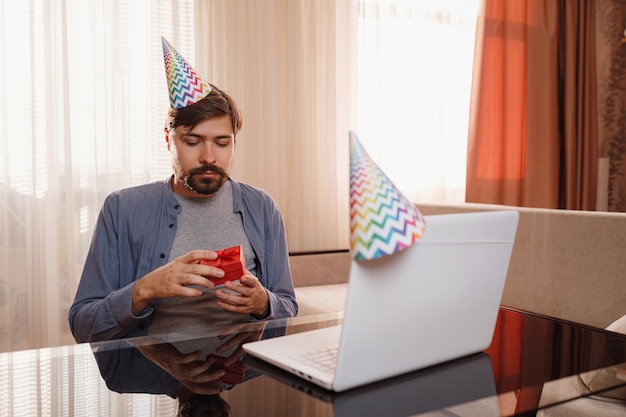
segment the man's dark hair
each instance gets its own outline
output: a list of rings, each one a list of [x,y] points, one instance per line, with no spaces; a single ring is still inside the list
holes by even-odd
[[[210,417],[232,417],[232,412],[230,406],[219,394],[208,395],[194,394],[187,402],[179,402],[177,417]]]
[[[192,128],[198,123],[209,118],[217,117],[227,115],[230,117],[234,134],[236,135],[241,128],[242,124],[242,115],[240,110],[234,100],[228,94],[211,84],[212,91],[208,95],[199,101],[186,107],[178,109],[170,109],[168,113],[168,117],[166,121],[166,127],[169,129],[174,129],[179,126],[187,126]]]

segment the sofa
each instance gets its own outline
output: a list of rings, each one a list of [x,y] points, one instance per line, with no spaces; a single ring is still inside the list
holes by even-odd
[[[496,205],[467,203],[458,205],[440,204],[416,204],[425,216],[476,211],[515,209],[519,211],[520,218],[502,301],[504,305],[601,328],[605,327],[626,313],[626,292],[621,287],[626,281],[626,213],[592,212],[534,208],[525,208]],[[346,249],[325,252],[294,253],[290,257],[293,278],[300,309],[299,315],[304,315],[343,310],[350,267],[350,252]]]

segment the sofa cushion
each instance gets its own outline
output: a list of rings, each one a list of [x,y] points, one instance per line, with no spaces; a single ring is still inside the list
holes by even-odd
[[[328,285],[317,285],[301,287],[295,287],[296,298],[299,308],[298,316],[303,316],[330,312],[343,311],[347,294],[347,284],[332,284]]]

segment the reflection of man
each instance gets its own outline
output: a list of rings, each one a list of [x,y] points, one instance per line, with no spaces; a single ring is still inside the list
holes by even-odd
[[[118,393],[140,393],[165,394],[178,400],[179,415],[230,415],[229,406],[219,394],[261,374],[245,368],[241,362],[244,355],[242,345],[247,342],[284,335],[285,327],[273,327],[265,330],[265,322],[254,322],[234,325],[221,330],[214,336],[191,339],[177,339],[171,340],[167,337],[149,337],[93,345],[94,354],[102,376],[108,388]]]
[[[171,107],[165,129],[167,147],[171,154],[174,175],[166,180],[118,191],[107,197],[101,211],[74,302],[69,313],[70,326],[77,341],[82,342],[145,335],[150,327],[153,334],[171,330],[182,317],[192,317],[208,326],[262,319],[295,316],[297,308],[288,262],[288,253],[282,217],[270,196],[261,190],[233,180],[228,177],[233,160],[236,136],[242,125],[241,114],[234,100],[224,92],[200,79],[180,54],[163,38],[163,46],[170,93]],[[200,263],[217,258],[216,250],[238,245],[243,248],[246,272],[236,281],[229,281],[217,289],[207,277],[221,278],[225,272],[218,268]]]
[[[264,328],[261,323],[245,323],[224,329],[218,336],[198,339],[179,340],[162,343],[142,343],[136,346],[142,354],[171,375],[182,384],[175,392],[177,398],[186,398],[195,395],[211,395],[216,394],[243,381],[253,375],[245,376],[246,370],[241,362],[244,352],[241,346],[245,343],[261,339]],[[271,330],[264,336],[271,337],[276,336],[276,330]],[[158,342],[159,338],[149,339]]]

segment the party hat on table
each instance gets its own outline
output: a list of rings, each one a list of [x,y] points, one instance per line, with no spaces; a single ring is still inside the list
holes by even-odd
[[[162,37],[163,54],[171,107],[175,109],[186,107],[197,102],[208,95],[211,91],[211,86],[199,77],[194,69],[166,39]]]
[[[367,153],[355,134],[350,131],[350,210],[351,250],[353,258],[357,260],[373,259],[398,252],[409,247],[421,237],[425,230],[425,220],[417,208],[401,193],[384,173],[373,161]]]

